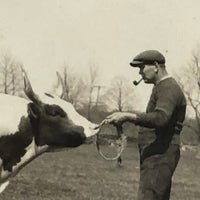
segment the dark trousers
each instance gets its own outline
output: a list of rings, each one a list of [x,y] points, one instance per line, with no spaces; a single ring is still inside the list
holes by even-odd
[[[170,198],[171,185],[172,181],[172,177],[178,163],[180,156],[180,152],[179,145],[171,145],[173,144],[169,145],[165,152],[161,153],[157,153],[151,150],[148,145],[139,145],[140,157],[140,180],[138,194],[138,200],[169,200]]]

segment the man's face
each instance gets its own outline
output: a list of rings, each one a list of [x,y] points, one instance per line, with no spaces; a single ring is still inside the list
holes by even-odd
[[[156,74],[157,69],[155,65],[142,65],[144,66],[140,66],[140,70],[139,73],[142,77],[145,83],[155,83],[156,79],[157,72]]]

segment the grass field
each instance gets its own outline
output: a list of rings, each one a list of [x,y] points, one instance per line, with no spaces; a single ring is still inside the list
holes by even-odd
[[[115,161],[106,161],[101,158],[97,152],[94,145],[85,145],[68,151],[44,154],[26,167],[15,177],[13,179],[5,191],[0,195],[0,199],[5,200],[86,200],[132,200],[136,199],[137,193],[139,175],[138,160],[138,151],[135,143],[130,143],[124,152],[123,157],[123,164],[120,168]],[[178,167],[173,178],[173,184],[171,196],[172,200],[200,200],[200,160],[195,158],[195,151],[183,151]]]

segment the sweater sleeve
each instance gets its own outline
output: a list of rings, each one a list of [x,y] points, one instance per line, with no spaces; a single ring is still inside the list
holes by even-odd
[[[166,116],[165,112],[159,110],[157,111],[156,111],[148,113],[144,113],[138,114],[136,119],[135,124],[138,125],[150,128],[155,128],[162,127],[167,123],[169,119],[167,115]]]

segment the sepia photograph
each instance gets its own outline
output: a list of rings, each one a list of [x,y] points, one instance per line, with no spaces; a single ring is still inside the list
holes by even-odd
[[[200,33],[200,2],[196,0],[123,0],[0,0],[0,199],[5,200],[138,200],[200,200]]]

